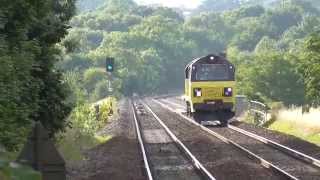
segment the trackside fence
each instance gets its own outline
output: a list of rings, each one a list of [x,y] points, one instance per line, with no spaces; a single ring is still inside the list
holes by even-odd
[[[253,117],[254,121],[253,123],[260,126],[264,125],[268,120],[268,109],[267,105],[257,101],[250,100],[244,95],[237,95],[236,98],[236,104],[235,109],[236,111],[235,116],[238,117],[242,117],[246,114],[247,114]]]
[[[256,101],[249,101],[249,114],[253,116],[254,118],[254,123],[260,126],[266,123],[267,121],[268,107],[264,104],[260,102]]]

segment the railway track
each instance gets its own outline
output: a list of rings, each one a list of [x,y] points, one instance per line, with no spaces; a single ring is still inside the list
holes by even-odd
[[[204,179],[209,180],[216,180],[213,176],[195,157],[190,151],[172,132],[152,110],[147,105],[140,101],[133,103],[132,109],[134,116],[136,130],[144,162],[146,173],[149,180],[158,179],[173,179],[177,180],[181,179],[200,180]]]
[[[163,107],[177,114],[184,119],[193,124],[199,126],[203,130],[218,138],[227,142],[244,151],[249,155],[253,157],[258,161],[260,161],[262,165],[266,167],[270,167],[274,170],[286,176],[290,179],[320,179],[320,161],[314,158],[285,146],[263,137],[257,135],[240,128],[230,125],[226,128],[208,128],[201,125],[197,123],[192,119],[183,114],[181,110],[184,106],[176,102],[165,100],[153,100]],[[181,109],[177,111],[173,108]],[[169,106],[165,104],[171,104]]]
[[[232,143],[222,137],[217,138],[211,135],[192,124],[178,118],[174,115],[163,108],[159,108],[159,105],[151,101],[147,101],[147,103],[154,112],[171,130],[200,161],[208,171],[212,173],[216,179],[223,180],[235,179],[244,180],[248,180],[265,179],[269,180],[282,179],[296,179],[285,172],[279,173],[271,164],[266,161],[261,159],[257,160],[252,153],[250,156],[244,156],[243,149],[242,151],[228,144]]]
[[[286,146],[271,140],[253,133],[243,129],[237,127],[232,125],[228,125],[227,129],[228,128],[232,130],[242,134],[248,137],[252,138],[265,144],[279,150],[286,154],[305,162],[306,163],[310,164],[318,168],[320,168],[320,160],[317,159],[305,154]],[[176,102],[166,101],[167,102],[175,106],[180,108],[184,108],[184,106]]]

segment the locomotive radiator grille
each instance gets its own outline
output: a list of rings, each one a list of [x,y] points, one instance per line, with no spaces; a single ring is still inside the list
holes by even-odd
[[[213,97],[222,97],[223,89],[224,88],[216,87],[205,87],[207,88],[203,88],[203,93],[204,97],[210,97],[208,98]]]

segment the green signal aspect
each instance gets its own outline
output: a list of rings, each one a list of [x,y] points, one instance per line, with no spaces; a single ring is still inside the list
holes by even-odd
[[[108,57],[106,59],[106,71],[109,72],[113,72],[114,68],[114,58]]]

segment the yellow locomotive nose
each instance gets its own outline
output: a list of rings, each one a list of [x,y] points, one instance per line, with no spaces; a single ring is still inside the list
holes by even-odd
[[[192,105],[194,109],[194,112],[198,110],[212,111],[221,110],[228,110],[233,111],[235,100],[234,96],[235,82],[233,81],[220,81],[215,83],[209,82],[192,82],[191,87],[195,86],[195,88],[192,88],[194,92],[193,96],[191,99]]]
[[[184,98],[186,102],[188,111],[192,113],[198,111],[215,111],[219,110],[230,111],[234,111],[235,97],[236,93],[235,82],[235,67],[223,56],[209,55],[204,57],[198,58],[192,61],[186,66],[185,73],[185,93]]]

